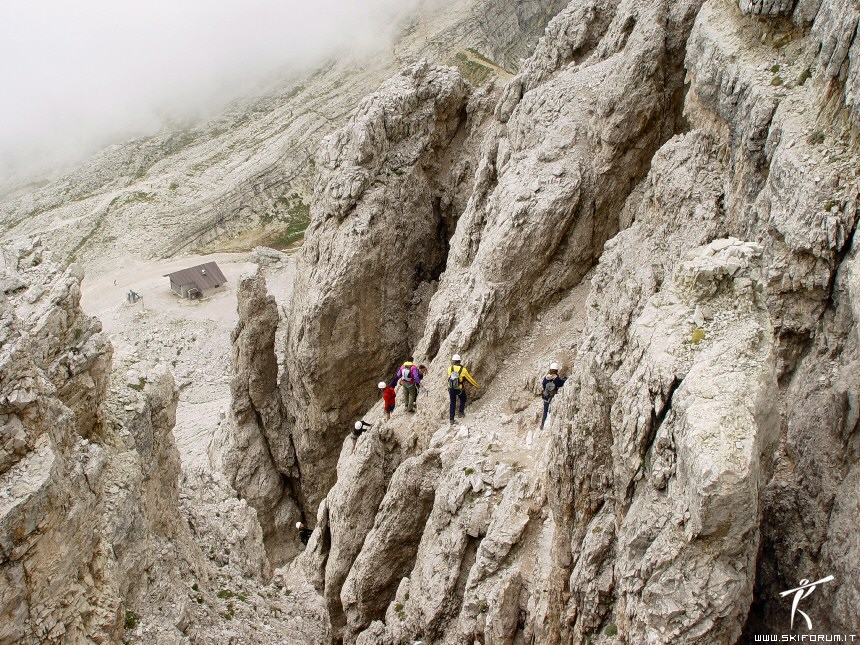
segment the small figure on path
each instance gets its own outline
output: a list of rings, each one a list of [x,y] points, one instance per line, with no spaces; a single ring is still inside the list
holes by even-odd
[[[416,406],[417,404],[417,398],[421,391],[421,388],[424,383],[424,380],[429,369],[423,364],[418,364],[418,372],[421,380],[418,384],[418,387],[416,393]]]
[[[386,420],[390,420],[391,415],[395,408],[396,396],[396,391],[394,387],[387,386],[385,382],[381,382],[378,384],[384,403],[384,411],[386,416]]]
[[[351,454],[355,452],[357,440],[363,433],[371,427],[371,425],[363,420],[360,420],[355,422],[351,435],[353,440],[353,444]]]
[[[305,527],[305,525],[300,521],[296,523],[296,528],[299,534],[299,538],[302,544],[306,546],[312,534],[312,530]]]
[[[542,383],[543,414],[540,429],[543,430],[549,411],[552,400],[566,381],[567,377],[563,378],[559,376],[560,365],[556,362],[552,362],[549,367],[549,373],[543,378]]]

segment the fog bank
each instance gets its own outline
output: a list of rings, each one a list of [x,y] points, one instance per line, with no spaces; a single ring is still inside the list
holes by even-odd
[[[109,2],[105,0],[39,0],[5,0],[0,9],[0,185],[13,183],[62,165],[78,162],[106,144],[129,137],[157,133],[167,121],[202,118],[219,112],[231,99],[259,91],[261,84],[279,75],[308,69],[343,51],[389,47],[397,22],[428,3],[417,0],[247,0],[232,2],[221,0],[151,0],[141,3]]]

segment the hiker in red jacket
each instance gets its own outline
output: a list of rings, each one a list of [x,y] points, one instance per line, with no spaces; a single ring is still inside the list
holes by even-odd
[[[395,388],[387,386],[385,382],[381,382],[377,385],[381,392],[381,395],[384,401],[384,409],[386,416],[386,420],[390,420],[393,411],[395,407],[396,396],[396,392]]]

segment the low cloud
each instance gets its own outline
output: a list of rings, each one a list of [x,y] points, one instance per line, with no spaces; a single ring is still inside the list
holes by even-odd
[[[427,4],[418,0],[155,0],[131,3],[103,0],[3,0],[0,11],[0,185],[13,183],[55,167],[79,161],[109,143],[129,137],[157,133],[168,120],[183,120],[211,116],[231,100],[259,89],[262,83],[284,73],[308,69],[345,50],[362,50],[389,46],[397,22]]]

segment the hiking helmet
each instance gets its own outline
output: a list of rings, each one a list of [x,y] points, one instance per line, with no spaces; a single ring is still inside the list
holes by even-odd
[[[361,430],[363,426],[362,422],[360,421],[356,421],[354,425],[354,428],[357,430]]]
[[[385,389],[386,387],[386,383],[384,382],[379,382],[378,384],[378,388],[381,389]]]
[[[551,362],[549,369],[551,371],[557,371],[561,368],[560,367],[559,363],[555,362]]]
[[[460,355],[455,353],[452,357],[452,362],[457,362],[461,361],[461,357]]]
[[[304,526],[302,522],[301,523],[300,521],[296,523],[296,527],[297,529],[301,529]]]

